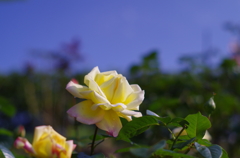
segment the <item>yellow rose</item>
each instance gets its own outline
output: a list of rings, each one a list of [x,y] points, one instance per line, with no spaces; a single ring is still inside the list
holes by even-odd
[[[141,117],[143,115],[139,112],[133,111],[134,110],[139,110],[139,106],[142,102],[144,98],[144,92],[137,84],[129,85],[129,84],[125,77],[115,71],[100,72],[97,66],[90,73],[85,76],[84,82],[87,86],[80,85],[73,81],[69,82],[66,88],[72,95],[79,98],[86,99],[86,100],[81,102],[70,108],[67,112],[70,116],[74,117],[80,122],[86,124],[96,124],[97,127],[103,130],[107,131],[107,133],[115,137],[117,136],[122,126],[119,116],[130,121],[132,120],[131,116],[137,117]]]
[[[27,139],[20,137],[17,138],[14,144],[16,148],[22,148],[28,153],[37,158],[71,158],[72,151],[73,151],[76,146],[73,142],[72,140],[66,141],[66,138],[61,135],[54,130],[51,126],[39,126],[35,128],[33,141],[32,145],[29,143]]]

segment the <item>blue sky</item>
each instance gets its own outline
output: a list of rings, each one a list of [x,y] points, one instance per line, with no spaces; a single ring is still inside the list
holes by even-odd
[[[229,55],[229,43],[234,37],[228,32],[223,29],[224,22],[229,21],[239,24],[240,18],[240,1],[195,1],[177,0],[173,1],[159,0],[118,0],[114,1],[110,0],[71,0],[67,1],[59,0],[43,0],[39,1],[29,0],[24,1],[0,1],[0,73],[16,70],[21,70],[25,62],[31,62],[37,69],[48,69],[49,63],[47,67],[42,60],[32,56],[31,49],[48,50],[59,50],[61,43],[69,43],[73,38],[77,38],[81,40],[81,50],[85,60],[82,62],[74,64],[74,71],[89,70],[98,65],[101,71],[116,69],[125,72],[133,64],[139,63],[143,55],[153,50],[157,50],[160,54],[161,68],[165,71],[173,71],[179,69],[178,58],[184,54],[201,52],[204,49],[202,40],[203,33],[208,33],[211,40],[206,45],[218,48],[219,52],[218,59]]]

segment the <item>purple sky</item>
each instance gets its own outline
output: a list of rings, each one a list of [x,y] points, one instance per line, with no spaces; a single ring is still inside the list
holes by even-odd
[[[240,22],[240,1],[181,1],[153,0],[149,1],[143,0],[80,0],[76,1],[44,0],[39,1],[29,0],[7,2],[0,0],[0,73],[7,72],[13,70],[19,70],[23,68],[24,63],[31,62],[37,69],[43,69],[47,66],[41,60],[33,57],[30,53],[32,49],[47,50],[59,50],[62,43],[68,43],[74,38],[79,38],[82,43],[81,51],[85,59],[84,62],[74,63],[74,70],[89,70],[98,65],[101,71],[116,69],[122,71],[127,71],[131,64],[135,64],[140,62],[142,56],[152,50],[158,50],[160,53],[161,66],[163,70],[168,71],[178,70],[178,58],[184,54],[203,51],[202,34],[207,31],[212,40],[207,44],[219,49],[219,58],[229,55],[229,42],[234,38],[231,34],[223,29],[224,22],[229,21],[236,23]]]

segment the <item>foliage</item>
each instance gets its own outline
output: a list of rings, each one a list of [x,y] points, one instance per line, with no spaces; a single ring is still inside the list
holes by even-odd
[[[23,124],[26,129],[27,137],[32,134],[35,126],[45,124],[50,124],[62,134],[73,140],[77,145],[76,152],[73,157],[132,157],[152,157],[156,158],[165,157],[220,157],[224,158],[231,157],[236,157],[240,154],[238,149],[240,137],[238,134],[240,131],[240,108],[239,104],[240,84],[240,80],[239,67],[234,60],[228,59],[223,59],[221,63],[216,67],[210,67],[201,63],[193,57],[185,57],[180,60],[185,66],[181,72],[177,73],[165,73],[160,70],[158,58],[158,53],[155,51],[143,57],[140,63],[136,64],[130,68],[128,77],[129,83],[139,84],[142,89],[145,90],[145,99],[140,108],[144,116],[140,118],[135,118],[130,122],[121,119],[123,126],[117,138],[110,137],[100,131],[96,139],[95,145],[96,149],[93,155],[90,156],[89,149],[89,143],[95,136],[88,136],[93,134],[93,128],[90,126],[83,125],[66,116],[66,110],[79,101],[66,92],[65,87],[71,78],[75,78],[79,81],[83,81],[84,73],[67,76],[66,73],[58,72],[51,74],[32,72],[24,73],[26,74],[15,73],[0,76],[1,87],[0,96],[0,138],[6,138],[1,140],[1,150],[8,151],[12,151],[13,155],[20,156],[25,154],[12,148],[13,140],[17,137],[16,127]],[[145,116],[145,110],[151,110],[160,116]],[[203,139],[207,129],[213,139],[209,140]],[[174,129],[181,126],[182,130],[178,134],[174,134]],[[185,131],[188,135],[182,135]]]

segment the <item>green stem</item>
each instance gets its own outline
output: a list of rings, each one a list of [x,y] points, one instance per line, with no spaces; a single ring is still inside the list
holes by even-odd
[[[178,138],[185,129],[185,125],[180,132],[178,134],[176,138],[175,138],[171,148],[172,151],[175,144],[176,143]]]
[[[95,148],[94,143],[95,145],[96,134],[97,136],[98,127],[96,126],[95,130],[94,135],[91,146],[91,151],[90,156],[93,155],[94,150]]]
[[[167,127],[168,130],[171,134],[173,139],[175,139],[175,136],[173,132]]]

